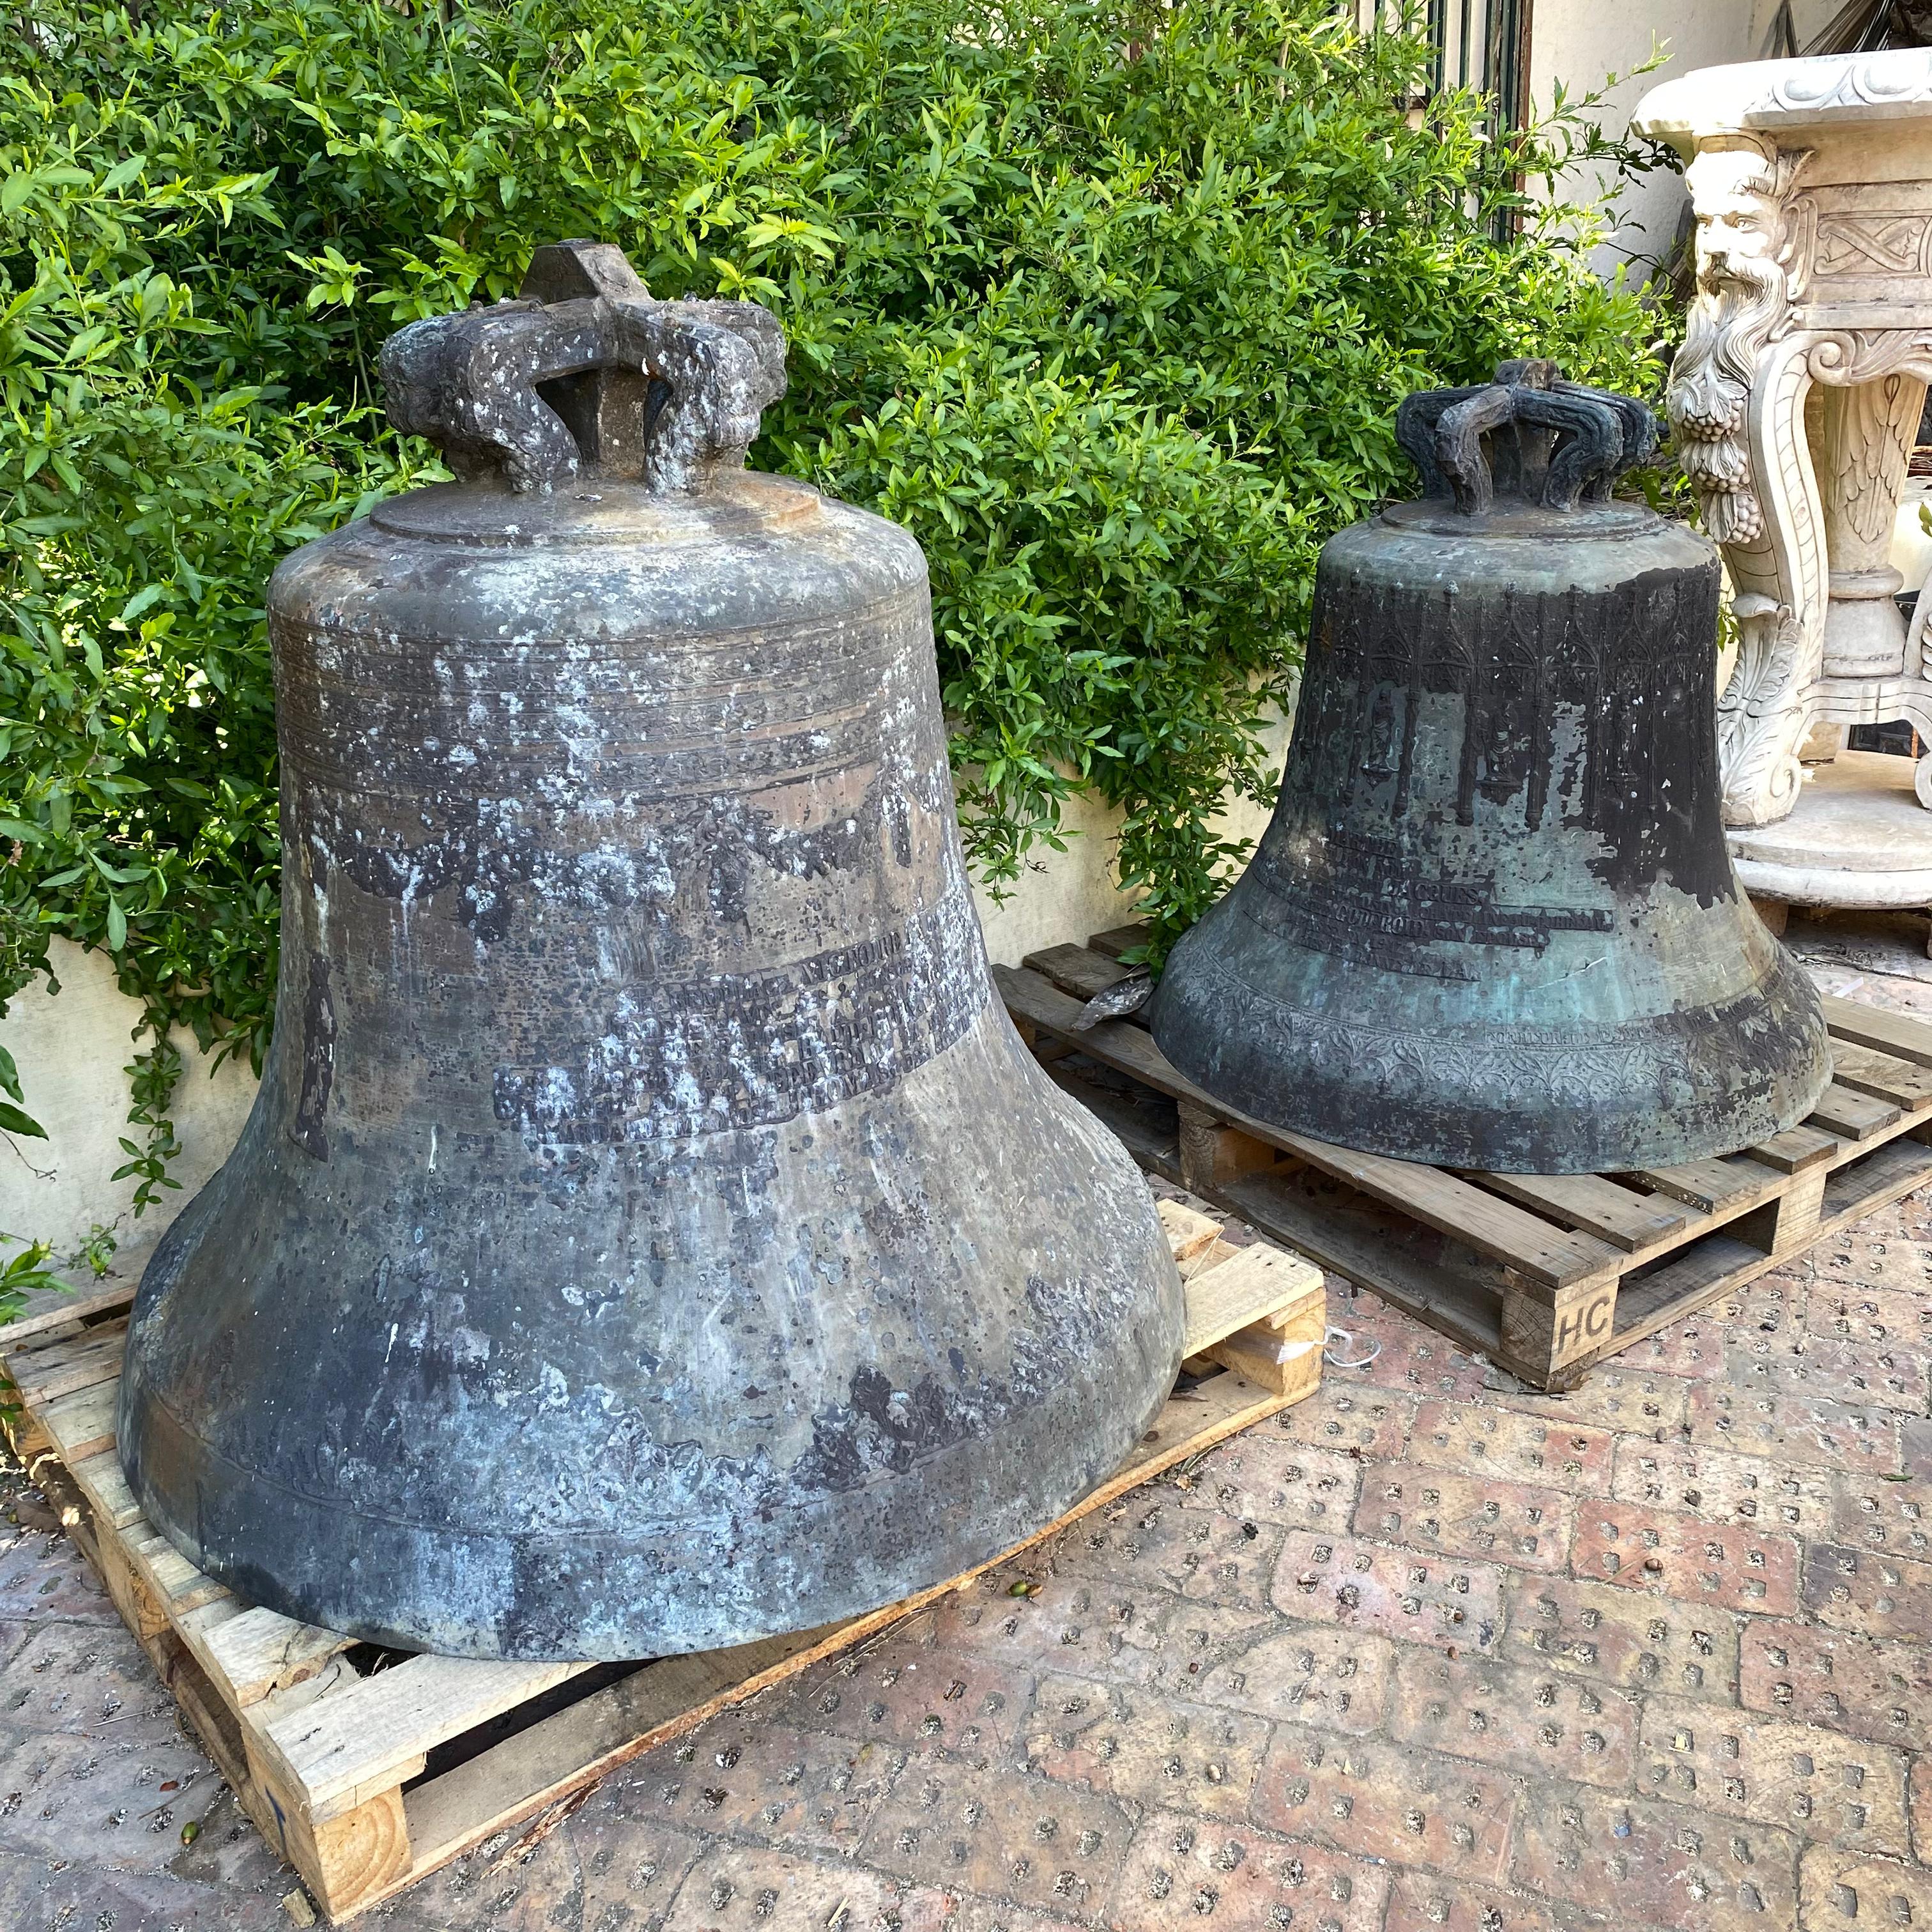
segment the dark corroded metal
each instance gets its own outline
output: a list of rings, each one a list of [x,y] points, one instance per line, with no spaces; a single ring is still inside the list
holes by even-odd
[[[1753,913],[1734,880],[1720,824],[1714,712],[1718,560],[1688,528],[1608,496],[1615,474],[1654,447],[1653,420],[1640,404],[1564,382],[1548,364],[1505,364],[1495,385],[1408,398],[1397,427],[1429,493],[1336,536],[1319,560],[1310,656],[1276,814],[1245,876],[1173,952],[1149,1014],[1168,1057],[1204,1088],[1251,1116],[1361,1150],[1461,1167],[1540,1173],[1629,1169],[1734,1150],[1802,1119],[1829,1078],[1826,1032],[1816,992]]]
[[[351,1634],[459,1654],[620,1658],[718,1646],[834,1619],[951,1575],[1039,1528],[1118,1466],[1167,1395],[1182,1341],[1181,1288],[1145,1189],[1120,1145],[1044,1078],[992,996],[954,821],[920,550],[899,528],[739,462],[783,375],[776,325],[748,306],[652,303],[614,251],[574,244],[538,260],[532,302],[415,326],[385,356],[399,419],[439,437],[469,482],[414,492],[288,559],[272,585],[286,865],[278,1023],[262,1091],[234,1155],[170,1232],[143,1279],[130,1326],[119,1437],[140,1505],[194,1561],[252,1600]]]

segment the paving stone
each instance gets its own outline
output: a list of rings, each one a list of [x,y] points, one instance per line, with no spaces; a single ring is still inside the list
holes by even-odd
[[[1920,1862],[1932,1867],[1932,1756],[1920,1756],[1914,1760],[1910,1775],[1909,1804],[1913,1852]]]
[[[1572,1498],[1558,1490],[1433,1468],[1412,1462],[1378,1467],[1365,1484],[1354,1525],[1358,1534],[1447,1555],[1540,1570],[1561,1570],[1567,1558],[1575,1504]]]
[[[941,1654],[958,1652],[1010,1668],[1057,1667],[1136,1682],[1148,1682],[1159,1661],[1154,1653],[1162,1614],[1174,1601],[1171,1592],[1156,1588],[1126,1592],[1079,1574],[1021,1573],[1002,1568],[985,1588],[952,1593],[919,1619],[922,1640]],[[1014,1598],[1009,1591],[1013,1581],[1025,1580],[1030,1594]]]
[[[662,1924],[662,1932],[775,1932],[780,1928],[836,1926],[843,1932],[945,1932],[954,1916],[953,1902],[934,1888],[903,1884],[890,1877],[843,1863],[822,1862],[769,1850],[719,1846],[706,1850],[684,1879]]]
[[[806,1852],[850,1852],[856,1850],[907,1756],[904,1749],[884,1741],[864,1743],[814,1733],[742,1714],[733,1714],[705,1726],[700,1733],[639,1760],[633,1775],[640,1785],[655,1779],[662,1820],[694,1837],[719,1833],[763,1840],[783,1849]]]
[[[1094,1513],[1064,1532],[1044,1547],[1044,1557],[1054,1569],[1100,1576],[1133,1594],[1156,1588],[1224,1603],[1259,1605],[1266,1600],[1268,1580],[1282,1544],[1280,1526],[1184,1507],[1182,1493],[1162,1486],[1132,1492],[1124,1503]]]
[[[1660,1589],[1664,1594],[1698,1605],[1786,1615],[1797,1606],[1798,1544],[1792,1537],[1706,1521],[1700,1517],[1606,1500],[1585,1502],[1580,1508],[1574,1558],[1576,1574],[1628,1588]]]
[[[190,1882],[167,1874],[125,1871],[102,1867],[86,1858],[34,1856],[0,1851],[0,1924],[8,1932],[291,1932],[291,1923],[278,1901],[291,1880],[283,1878],[278,1889],[249,1891],[235,1886]]]
[[[75,1546],[63,1534],[15,1528],[0,1538],[0,1619],[36,1624],[51,1618],[121,1628],[118,1618],[104,1590]]]
[[[1492,1652],[1502,1631],[1502,1572],[1494,1565],[1388,1548],[1365,1539],[1328,1538],[1312,1532],[1287,1533],[1270,1593],[1273,1603],[1287,1615],[1304,1620],[1334,1621],[1349,1629],[1371,1630],[1414,1642],[1448,1645],[1482,1654]]]
[[[1690,1392],[1684,1432],[1692,1442],[1768,1458],[1776,1462],[1799,1462],[1868,1473],[1899,1473],[1901,1418],[1898,1411],[1880,1406],[1856,1406],[1838,1401],[1749,1393],[1715,1383],[1686,1384]]]
[[[912,1646],[895,1643],[859,1658],[838,1660],[821,1673],[808,1673],[782,1709],[788,1722],[865,1742],[945,1744],[969,1754],[998,1754],[1010,1742],[1031,1684],[1000,1664],[966,1657],[922,1654]]]
[[[1406,1648],[1398,1660],[1389,1729],[1394,1738],[1534,1777],[1560,1777],[1620,1790],[1628,1790],[1636,1758],[1640,1713],[1631,1694],[1552,1671],[1540,1672],[1479,1658],[1449,1659],[1432,1651]]]
[[[1802,1862],[1799,1927],[1803,1932],[1886,1932],[1932,1924],[1932,1870],[1922,1865],[1870,1857],[1826,1845],[1808,1847]]]
[[[1925,1480],[1896,1480],[1861,1473],[1840,1472],[1833,1484],[1833,1515],[1828,1534],[1834,1540],[1918,1559],[1932,1558],[1932,1472]]]
[[[685,1877],[705,1849],[700,1840],[670,1829],[656,1814],[656,1802],[621,1774],[594,1788],[579,1813],[534,1846],[521,1848],[524,1826],[496,1834],[475,1851],[421,1881],[395,1900],[354,1922],[380,1932],[386,1916],[392,1916],[399,1932],[656,1932]]]
[[[1430,1401],[1420,1405],[1410,1436],[1409,1460],[1436,1468],[1492,1474],[1506,1480],[1553,1486],[1574,1492],[1600,1493],[1610,1481],[1615,1436],[1609,1430],[1519,1414],[1491,1402],[1475,1403]]]
[[[1141,1688],[1058,1676],[1042,1680],[1028,1714],[1024,1745],[1028,1768],[1056,1782],[1074,1784],[1139,1803],[1224,1818],[1243,1818],[1271,1734],[1268,1723],[1252,1715],[1176,1700]]]
[[[1346,1371],[1325,1370],[1324,1385],[1318,1395],[1282,1412],[1269,1426],[1288,1439],[1358,1453],[1365,1458],[1394,1460],[1402,1456],[1416,1410],[1415,1398],[1390,1392],[1360,1381]]]
[[[1689,1379],[1724,1375],[1726,1364],[1725,1344],[1733,1322],[1714,1309],[1667,1326],[1618,1353],[1618,1366],[1627,1372],[1661,1373]]]
[[[1932,1301],[1922,1287],[1911,1288],[1833,1282],[1831,1292],[1814,1292],[1807,1308],[1806,1328],[1812,1334],[1840,1341],[1923,1350],[1932,1348]]]
[[[985,1769],[939,1753],[914,1754],[897,1778],[866,1838],[862,1854],[866,1863],[933,1886],[961,1888],[973,1894],[1081,1918],[1097,1912],[1119,1880],[1138,1814],[1115,1798],[1010,1768]]]
[[[1727,1351],[1727,1381],[1731,1388],[1743,1394],[1787,1396],[1808,1400],[1828,1399],[1855,1406],[1877,1405],[1915,1413],[1924,1412],[1928,1393],[1928,1359],[1915,1340],[1873,1342],[1806,1334],[1792,1339],[1758,1336],[1731,1343]]]
[[[1652,1434],[1678,1429],[1686,1417],[1694,1384],[1682,1378],[1612,1364],[1592,1370],[1580,1388],[1561,1394],[1545,1394],[1525,1388],[1501,1371],[1492,1371],[1486,1386],[1514,1412],[1575,1425]]]
[[[1090,1922],[1077,1922],[1055,1915],[1040,1914],[1006,1901],[978,1898],[949,1886],[943,1894],[952,1915],[942,1921],[944,1932],[1090,1932]]]
[[[1382,1925],[1389,1883],[1388,1872],[1308,1841],[1283,1840],[1247,1827],[1163,1812],[1148,1817],[1133,1839],[1127,1864],[1106,1912],[1106,1923],[1115,1932],[1165,1932],[1210,1921],[1216,1932],[1278,1932],[1278,1928],[1308,1928],[1308,1932],[1376,1932]]]
[[[1838,1507],[1832,1472],[1799,1464],[1778,1462],[1768,1457],[1676,1442],[1660,1444],[1626,1437],[1618,1444],[1614,1474],[1609,1492],[1618,1500],[1694,1514],[1714,1522],[1734,1522],[1748,1527],[1806,1534],[1828,1533]]]
[[[194,1789],[212,1798],[214,1785],[200,1754],[181,1735],[130,1743],[58,1732],[28,1733],[0,1733],[0,1849],[70,1858],[84,1848],[88,1861],[103,1870],[153,1871],[163,1868],[180,1847],[176,1822],[187,1801],[172,1794]]]
[[[1348,1316],[1339,1317],[1331,1311],[1330,1319],[1351,1329],[1360,1340],[1372,1338],[1381,1343],[1379,1354],[1360,1373],[1367,1382],[1403,1394],[1442,1398],[1479,1396],[1491,1372],[1484,1363],[1455,1343],[1364,1294]]]
[[[1258,1822],[1288,1836],[1316,1838],[1359,1856],[1400,1864],[1426,1866],[1449,1877],[1496,1884],[1505,1876],[1520,1796],[1516,1782],[1502,1772],[1420,1749],[1373,1740],[1334,1738],[1285,1726],[1278,1732],[1255,1796],[1252,1814]]]
[[[1905,1853],[1910,1848],[1906,1800],[1907,1762],[1904,1752],[1868,1740],[1845,1738],[1820,1727],[1655,1698],[1646,1706],[1643,1721],[1644,1756],[1637,1780],[1640,1792],[1692,1807],[1700,1815],[1747,1819],[1787,1827],[1800,1835],[1882,1853]]]
[[[98,1624],[58,1622],[37,1626],[8,1664],[0,1687],[0,1721],[32,1731],[70,1731],[103,1737],[114,1736],[123,1744],[135,1736],[166,1741],[177,1732],[176,1702],[158,1681],[153,1666],[130,1635],[118,1624],[110,1630]]]
[[[1395,1874],[1384,1932],[1612,1932],[1612,1922],[1598,1913],[1534,1894],[1450,1881],[1416,1870],[1400,1870]],[[1613,1932],[1648,1932],[1621,1918]]]
[[[1744,1707],[1914,1750],[1932,1749],[1932,1645],[1874,1640],[1793,1620],[1750,1619],[1742,1633],[1741,1697]]]
[[[1634,1921],[1696,1932],[1774,1932],[1792,1924],[1796,1917],[1798,1839],[1792,1833],[1754,1822],[1707,1818],[1661,1801],[1634,1800],[1556,1782],[1532,1785],[1519,1821],[1512,1875],[1520,1886],[1607,1912],[1619,1928]]]
[[[1706,1310],[1724,1339],[1745,1333],[1774,1334],[1804,1325],[1809,1307],[1813,1269],[1808,1259],[1802,1258],[1759,1276]]]
[[[1316,1448],[1257,1432],[1243,1435],[1213,1450],[1193,1472],[1193,1489],[1186,1492],[1186,1504],[1244,1520],[1344,1534],[1349,1526],[1362,1479],[1363,1462],[1340,1450]]]
[[[1514,1660],[1576,1675],[1620,1688],[1732,1702],[1738,1672],[1738,1626],[1730,1615],[1594,1581],[1518,1573],[1506,1585],[1503,1654]]]
[[[1316,1725],[1342,1734],[1364,1734],[1379,1728],[1385,1714],[1395,1651],[1385,1639],[1354,1629],[1285,1622],[1276,1614],[1182,1602],[1171,1605],[1164,1619],[1154,1683],[1162,1691],[1222,1708],[1246,1710],[1271,1719]]]
[[[1868,1636],[1923,1641],[1932,1630],[1932,1564],[1838,1544],[1816,1544],[1807,1546],[1803,1589],[1804,1607],[1823,1623]]]

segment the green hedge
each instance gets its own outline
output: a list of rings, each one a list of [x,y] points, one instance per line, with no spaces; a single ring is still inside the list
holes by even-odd
[[[1474,377],[1505,353],[1554,353],[1581,377],[1654,389],[1653,318],[1543,235],[1497,243],[1548,141],[1485,142],[1478,101],[1451,97],[1410,121],[1424,68],[1412,42],[1354,36],[1329,0],[1221,0],[1169,7],[927,0],[485,0],[440,15],[349,0],[153,1],[132,14],[37,0],[0,82],[0,998],[44,970],[50,934],[104,947],[154,1017],[260,1058],[274,984],[278,868],[272,699],[260,598],[278,554],[434,470],[428,452],[386,434],[372,373],[380,340],[404,320],[512,292],[533,244],[580,233],[621,242],[657,293],[746,295],[772,306],[790,336],[792,387],[754,455],[907,524],[932,559],[943,675],[973,860],[997,884],[1027,864],[1071,788],[1089,784],[1126,809],[1120,856],[1168,936],[1198,915],[1238,856],[1209,830],[1222,790],[1267,795],[1256,724],[1292,676],[1318,543],[1402,482],[1390,417],[1408,388]],[[167,1150],[167,1050],[148,1062],[136,1166],[153,1184]]]

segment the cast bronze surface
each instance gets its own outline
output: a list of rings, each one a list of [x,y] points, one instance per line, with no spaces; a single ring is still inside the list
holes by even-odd
[[[1446,1166],[1531,1173],[1580,1173],[1686,1162],[1766,1139],[1810,1112],[1830,1076],[1818,997],[1750,908],[1733,878],[1720,823],[1714,718],[1718,562],[1712,546],[1686,527],[1609,496],[1615,475],[1654,448],[1654,423],[1640,404],[1564,382],[1548,363],[1504,364],[1494,385],[1408,398],[1397,429],[1429,494],[1337,535],[1322,554],[1306,672],[1276,813],[1246,874],[1172,954],[1149,1016],[1160,1046],[1182,1072],[1250,1116],[1354,1148]]]
[[[118,1436],[140,1507],[196,1564],[251,1600],[342,1633],[458,1655],[614,1660],[714,1647],[830,1622],[928,1585],[1022,1539],[1118,1467],[1168,1394],[1182,1342],[1181,1286],[1139,1177],[1116,1142],[1040,1072],[991,992],[953,817],[922,554],[903,530],[741,461],[784,377],[777,325],[749,304],[653,302],[614,250],[574,243],[541,252],[524,300],[411,326],[384,353],[396,420],[439,440],[464,481],[406,495],[286,560],[271,586],[286,866],[277,1028],[260,1096],[235,1153],[157,1250],[132,1314]]]

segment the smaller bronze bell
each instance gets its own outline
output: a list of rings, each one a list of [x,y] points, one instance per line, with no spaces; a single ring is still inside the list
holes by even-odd
[[[1711,544],[1684,526],[1610,496],[1614,476],[1654,448],[1654,421],[1640,403],[1569,383],[1547,362],[1506,363],[1492,386],[1411,395],[1399,411],[1397,436],[1423,475],[1425,494],[1336,535],[1321,555],[1306,670],[1276,814],[1246,873],[1172,952],[1149,1014],[1162,1051],[1190,1078],[1250,1116],[1343,1145],[1419,1162],[1517,1173],[1615,1171],[1687,1161],[1745,1147],[1802,1119],[1831,1078],[1819,996],[1754,913],[1734,878],[1720,820],[1714,716],[1718,561]]]

